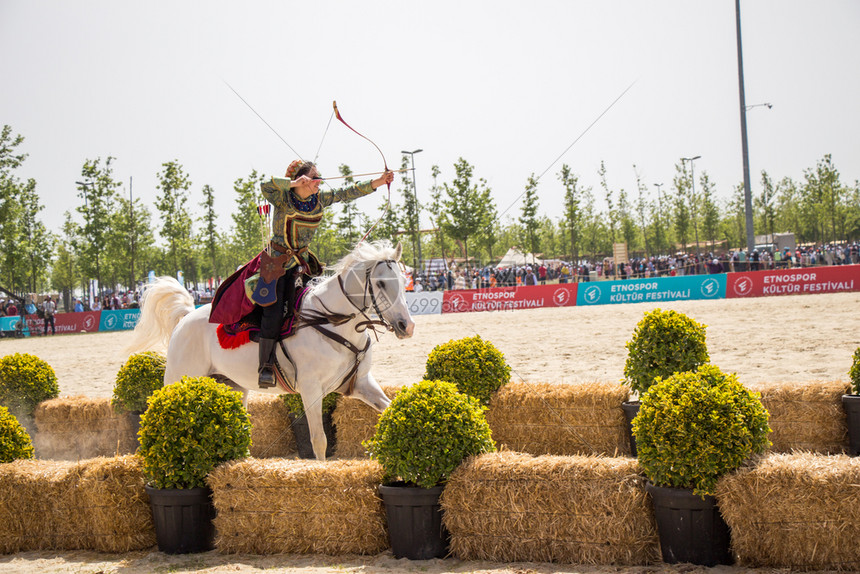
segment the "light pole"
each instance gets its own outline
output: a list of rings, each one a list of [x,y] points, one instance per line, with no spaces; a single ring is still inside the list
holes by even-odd
[[[739,87],[739,97],[741,126],[743,171],[744,185],[745,223],[746,229],[747,251],[752,254],[755,243],[750,179],[749,156],[747,136],[747,131],[745,95],[743,67],[740,8],[740,0],[735,0],[736,12],[736,29]]]
[[[691,179],[692,189],[690,202],[692,210],[694,224],[696,244],[697,261],[696,266],[696,273],[699,274],[699,266],[701,259],[699,245],[697,214],[695,199],[695,188],[694,165],[694,161],[701,158],[701,155],[690,158],[681,158],[682,162],[686,162],[689,161],[691,166]]]
[[[87,181],[88,182],[79,181],[74,182],[81,187],[83,191],[85,201],[86,233],[89,233],[90,218],[90,214],[88,206],[88,197],[87,188],[93,185],[93,182]],[[94,290],[90,280],[87,281],[88,301],[90,308],[92,308],[93,298],[93,292]]]
[[[414,197],[416,214],[415,215],[415,223],[414,221],[416,235],[414,236],[417,244],[417,264],[415,265],[416,273],[420,272],[423,268],[423,262],[421,246],[420,213],[420,207],[418,202],[417,193],[416,178],[414,162],[414,155],[423,151],[423,149],[418,149],[411,151],[401,151],[402,154],[410,156],[412,167],[411,169],[412,173],[413,193]]]

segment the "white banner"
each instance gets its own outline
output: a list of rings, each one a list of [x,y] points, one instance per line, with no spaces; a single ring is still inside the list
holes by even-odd
[[[411,315],[442,314],[443,291],[427,291],[425,292],[406,292],[406,301]]]

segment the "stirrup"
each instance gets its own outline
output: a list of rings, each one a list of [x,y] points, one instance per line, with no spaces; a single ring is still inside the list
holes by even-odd
[[[259,373],[258,384],[259,388],[265,389],[275,387],[276,383],[273,371],[273,368],[271,364],[266,364],[261,367]]]

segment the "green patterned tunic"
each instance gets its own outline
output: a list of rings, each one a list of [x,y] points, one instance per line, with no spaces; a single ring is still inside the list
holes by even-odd
[[[349,201],[369,194],[374,191],[369,181],[334,190],[321,190],[303,202],[290,188],[291,179],[273,177],[270,181],[262,182],[261,187],[263,195],[274,207],[272,241],[276,250],[278,245],[284,246],[296,251],[307,247],[313,239],[316,230],[322,219],[325,208],[336,202]],[[322,271],[322,266],[316,256],[307,249],[300,255],[307,264],[311,275],[318,275]],[[286,267],[287,271],[298,264],[294,258]]]

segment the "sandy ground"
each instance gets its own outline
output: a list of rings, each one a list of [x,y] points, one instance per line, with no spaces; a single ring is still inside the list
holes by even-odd
[[[624,346],[644,313],[652,308],[675,309],[707,325],[707,342],[712,362],[725,371],[736,372],[743,383],[778,382],[789,384],[815,380],[847,380],[853,352],[860,346],[860,293],[725,300],[615,305],[415,317],[415,336],[403,342],[386,333],[374,347],[373,373],[382,384],[410,384],[422,379],[426,357],[433,347],[451,339],[478,334],[492,342],[505,354],[516,380],[551,382],[620,381],[626,354]],[[452,572],[532,573],[561,572],[743,572],[747,569],[724,567],[713,569],[662,566],[630,568],[569,566],[544,564],[500,564],[449,559],[413,562],[394,559],[389,552],[370,557],[348,556],[223,556],[213,552],[198,555],[173,557],[150,551],[118,555],[78,552],[30,552],[0,557],[0,571],[30,574],[49,572],[113,573],[162,572],[422,572],[433,574]],[[22,352],[34,354],[48,362],[57,372],[61,396],[110,397],[116,373],[127,357],[122,350],[131,332],[120,332],[0,340],[0,355]]]
[[[846,380],[854,350],[860,346],[860,292],[726,300],[612,305],[427,316],[416,316],[414,337],[398,341],[393,334],[383,334],[373,348],[373,372],[379,383],[401,385],[421,381],[427,356],[436,345],[455,338],[478,335],[492,342],[504,353],[511,367],[513,379],[534,382],[618,381],[622,378],[626,352],[625,345],[643,314],[656,307],[678,310],[707,326],[707,343],[712,362],[725,371],[738,373],[741,382],[800,382],[814,380]],[[131,331],[10,339],[0,339],[0,356],[22,351],[33,354],[48,362],[57,372],[61,396],[111,397],[116,373],[127,358],[122,349],[131,337]]]

